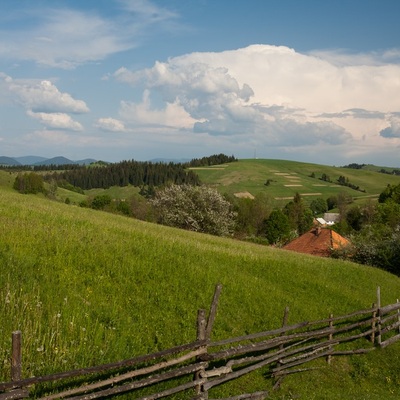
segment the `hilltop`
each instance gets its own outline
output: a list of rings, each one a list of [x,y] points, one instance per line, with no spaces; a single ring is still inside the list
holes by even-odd
[[[400,279],[384,271],[343,261],[295,254],[283,250],[170,228],[111,214],[51,201],[41,196],[21,195],[10,189],[11,175],[0,170],[0,205],[2,228],[0,251],[2,270],[0,281],[0,347],[2,360],[8,360],[9,338],[12,331],[21,329],[24,341],[24,373],[35,375],[115,361],[177,345],[195,338],[197,309],[208,308],[216,282],[222,283],[223,291],[214,330],[215,340],[278,327],[282,322],[283,309],[290,307],[289,323],[325,318],[331,313],[338,315],[369,307],[375,300],[376,287],[381,286],[383,304],[389,304],[400,296]],[[400,346],[396,344],[389,348],[369,354],[342,358],[328,367],[324,363],[316,365],[317,369],[287,377],[274,399],[296,396],[309,399],[364,399],[367,392],[370,399],[397,399],[400,394],[398,379],[400,373],[397,355]],[[260,390],[271,385],[261,373],[215,390],[215,398]],[[1,380],[7,380],[9,365],[5,362],[0,370]]]
[[[217,166],[194,168],[202,182],[216,187],[219,191],[230,194],[239,194],[251,197],[261,192],[268,194],[277,201],[283,203],[289,201],[298,192],[305,200],[310,201],[318,197],[327,198],[343,192],[349,195],[355,200],[359,200],[371,198],[375,200],[388,184],[400,184],[400,176],[379,172],[380,166],[373,169],[369,166],[359,169],[339,167],[285,160],[259,159],[242,159],[237,162]],[[347,178],[350,183],[360,190],[355,190],[348,186],[340,185],[338,179],[342,176]]]

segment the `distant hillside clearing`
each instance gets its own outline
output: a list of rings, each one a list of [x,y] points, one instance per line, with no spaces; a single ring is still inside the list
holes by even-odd
[[[239,193],[234,193],[234,196],[240,198],[247,198],[254,199],[254,197],[251,193],[247,192],[237,192]]]

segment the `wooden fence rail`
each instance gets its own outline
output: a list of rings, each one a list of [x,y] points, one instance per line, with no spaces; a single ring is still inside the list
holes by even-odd
[[[187,398],[198,399],[208,399],[209,390],[216,386],[238,378],[261,368],[275,381],[275,389],[286,375],[313,369],[309,367],[299,367],[319,358],[325,358],[329,363],[334,356],[359,354],[364,354],[380,347],[387,347],[400,339],[400,302],[380,307],[380,289],[377,290],[377,304],[367,309],[336,317],[331,314],[329,318],[316,321],[309,321],[287,325],[289,308],[285,309],[282,326],[276,329],[218,341],[211,341],[211,335],[216,313],[218,301],[222,287],[217,284],[207,320],[205,310],[199,310],[197,317],[197,340],[193,342],[158,352],[118,362],[44,376],[22,379],[21,372],[22,359],[21,348],[21,332],[13,332],[11,382],[0,383],[0,400],[20,399],[29,397],[29,386],[60,381],[58,392],[46,395],[40,400],[65,399],[84,400],[110,397],[135,392],[135,398],[146,400],[156,399],[183,392]],[[251,394],[244,394],[230,398],[231,400],[252,399],[265,399],[269,394],[264,391]],[[74,384],[72,378],[79,378]],[[65,389],[67,380],[70,387]]]

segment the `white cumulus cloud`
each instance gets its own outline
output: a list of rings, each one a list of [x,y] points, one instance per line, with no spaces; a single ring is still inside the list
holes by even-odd
[[[124,132],[126,129],[123,123],[123,122],[113,118],[100,118],[95,122],[95,127],[96,127],[104,131],[117,132]]]
[[[174,127],[178,129],[192,127],[196,120],[194,119],[185,111],[183,107],[175,102],[171,103],[166,103],[165,107],[161,109],[157,109],[152,106],[149,90],[145,90],[142,98],[142,102],[138,103],[123,101],[121,102],[120,111],[120,116],[132,126],[155,126]]]
[[[323,145],[336,146],[342,155],[363,140],[363,145],[372,148],[385,145],[384,139],[398,137],[397,125],[392,117],[389,128],[387,118],[400,110],[400,98],[397,94],[400,90],[400,65],[386,62],[389,58],[393,61],[397,54],[354,55],[337,52],[302,54],[284,46],[254,45],[245,48],[215,53],[193,53],[169,59],[165,62],[156,62],[153,67],[135,71],[122,67],[113,74],[116,79],[136,87],[145,87],[146,98],[160,98],[165,106],[154,108],[149,101],[140,103],[122,103],[121,119],[128,117],[127,107],[144,121],[156,115],[157,110],[163,109],[172,104],[180,106],[188,116],[193,133],[230,138],[231,142],[256,143],[263,146],[276,146],[295,149],[304,146],[319,148]]]
[[[58,89],[51,81],[47,80],[38,81],[36,80],[15,80],[8,77],[8,81],[5,80],[9,91],[19,103],[23,105],[26,109],[30,109],[34,112],[56,112],[85,113],[89,112],[89,109],[84,101],[74,99],[70,94],[61,92]]]
[[[50,128],[57,129],[61,129],[75,131],[82,131],[83,129],[82,125],[78,122],[73,120],[68,114],[62,113],[46,113],[42,112],[36,113],[29,110],[27,113],[29,116],[37,120],[44,125]]]

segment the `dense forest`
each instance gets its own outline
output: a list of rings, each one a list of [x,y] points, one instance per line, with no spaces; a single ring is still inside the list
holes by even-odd
[[[193,167],[217,165],[238,160],[233,156],[227,156],[223,154],[219,154],[192,160],[187,163],[140,162],[138,161],[124,161],[117,163],[105,163],[95,164],[89,167],[76,165],[64,165],[62,171],[59,166],[56,171],[52,170],[50,166],[45,166],[35,167],[35,170],[48,170],[52,172],[44,176],[45,181],[67,182],[71,185],[86,190],[97,188],[102,188],[106,189],[113,186],[123,186],[132,185],[138,187],[156,187],[168,184],[177,184],[200,185],[200,180],[196,173],[188,168]]]
[[[164,185],[169,183],[199,185],[200,181],[197,175],[192,171],[185,168],[182,164],[141,162],[133,161],[123,161],[123,162],[98,166],[74,168],[69,170],[59,171],[45,175],[44,179],[47,181],[53,180],[58,181],[65,181],[76,187],[86,190],[97,188],[102,188],[106,189],[112,186],[123,186],[132,185],[138,187],[148,186],[152,187]]]

